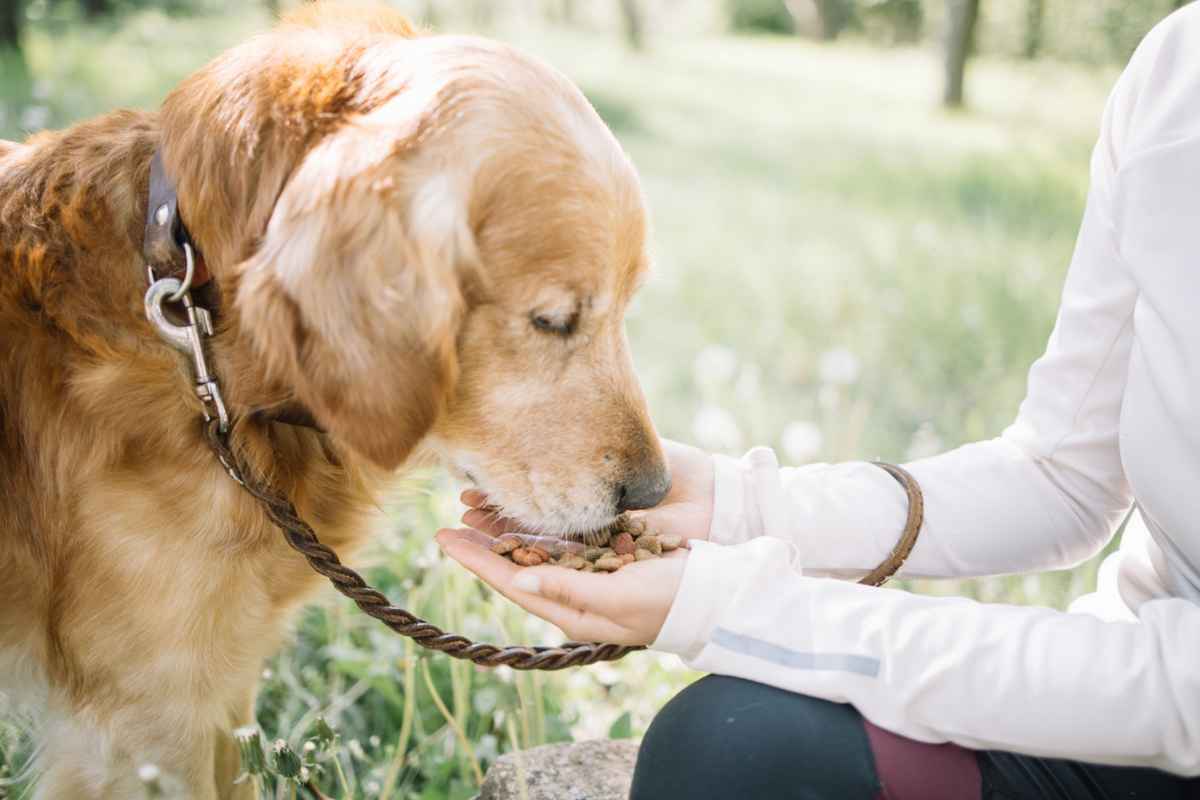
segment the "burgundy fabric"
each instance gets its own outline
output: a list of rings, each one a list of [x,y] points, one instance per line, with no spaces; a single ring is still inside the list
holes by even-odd
[[[880,785],[879,800],[980,800],[982,793],[982,780],[975,753],[952,744],[928,744],[901,737],[876,726],[864,719],[864,726],[876,766],[877,775]]]

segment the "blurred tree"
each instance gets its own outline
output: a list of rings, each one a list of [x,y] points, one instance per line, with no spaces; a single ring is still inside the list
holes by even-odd
[[[274,18],[279,17],[281,9],[279,0],[264,0],[264,4],[268,13]]]
[[[730,26],[733,30],[755,31],[777,33],[793,33],[797,28],[798,15],[803,16],[806,10],[811,16],[815,16],[815,11],[811,8],[813,0],[783,0],[726,0],[725,4]],[[796,3],[801,3],[806,7],[802,9],[793,8]]]
[[[111,0],[80,0],[80,4],[84,12],[86,18],[93,20],[111,13],[112,9]]]
[[[0,48],[12,50],[21,53],[21,34],[25,3],[21,0],[0,0]]]
[[[813,0],[820,20],[821,38],[827,41],[831,41],[837,38],[850,24],[854,18],[854,8],[852,0]]]
[[[964,106],[964,86],[966,66],[973,49],[980,7],[980,0],[947,0],[947,15],[945,41],[944,66],[945,76],[943,103],[947,108],[958,108]]]
[[[643,10],[639,0],[620,0],[620,5],[626,41],[632,49],[640,51],[645,48],[645,30]]]
[[[1045,20],[1045,0],[1027,0],[1024,36],[1022,51],[1025,58],[1030,59],[1036,59],[1041,52],[1044,34]]]

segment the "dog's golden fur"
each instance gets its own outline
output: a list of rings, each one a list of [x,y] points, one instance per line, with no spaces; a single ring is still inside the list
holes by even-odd
[[[202,69],[170,95],[160,113],[119,112],[0,150],[0,689],[44,705],[38,798],[138,797],[136,767],[154,762],[187,798],[241,798],[232,729],[252,720],[255,686],[264,658],[281,644],[288,618],[320,585],[251,498],[229,479],[199,437],[200,408],[184,357],[159,342],[140,309],[146,280],[140,258],[149,161],[160,146],[177,183],[181,211],[213,274],[221,298],[211,358],[237,422],[232,437],[251,465],[289,494],[326,543],[349,556],[377,521],[380,492],[416,448],[437,452],[523,523],[563,534],[605,524],[617,512],[614,488],[633,479],[663,482],[662,458],[628,359],[621,315],[646,266],[644,207],[631,165],[581,95],[554,71],[501,45],[469,38],[420,37],[395,13],[314,5]],[[253,412],[292,403],[308,408],[327,433],[274,423]]]

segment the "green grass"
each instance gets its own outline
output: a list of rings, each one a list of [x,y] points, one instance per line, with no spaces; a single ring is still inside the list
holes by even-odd
[[[657,423],[667,435],[734,452],[755,443],[782,447],[784,429],[819,431],[821,442],[793,442],[794,456],[823,460],[876,457],[899,459],[998,434],[1015,414],[1029,366],[1048,336],[1084,199],[1088,154],[1111,75],[1054,65],[980,61],[972,75],[973,113],[949,115],[936,110],[936,59],[924,50],[875,50],[853,44],[825,47],[781,37],[655,40],[648,55],[630,55],[611,36],[518,27],[496,32],[559,65],[586,90],[638,164],[653,212],[656,271],[628,319],[631,341]],[[511,747],[643,729],[656,709],[690,677],[669,658],[641,653],[618,665],[547,675],[489,672],[416,652],[341,602],[306,611],[292,646],[267,665],[258,716],[266,735],[301,747],[318,715],[325,715],[341,734],[334,751],[353,796],[468,798],[474,793],[476,771]],[[95,28],[44,19],[29,38],[32,88],[7,68],[0,75],[0,135],[18,136],[23,120],[58,125],[121,105],[154,107],[172,84],[205,59],[265,24],[256,10],[176,19],[152,10]],[[440,476],[428,476],[417,496],[397,511],[396,532],[379,543],[372,574],[395,599],[453,630],[486,640],[555,642],[558,633],[494,597],[436,555],[428,534],[458,516],[451,489]],[[1061,607],[1094,581],[1094,563],[1072,572],[1038,577],[921,584],[919,590]],[[0,763],[19,767],[29,745],[16,726],[0,727]],[[325,754],[321,785],[340,796],[338,772]]]

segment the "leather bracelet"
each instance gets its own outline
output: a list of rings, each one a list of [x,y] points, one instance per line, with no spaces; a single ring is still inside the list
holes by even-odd
[[[907,470],[892,464],[881,462],[870,462],[888,472],[904,489],[908,499],[908,513],[904,529],[898,542],[886,559],[870,573],[858,581],[858,583],[871,586],[880,586],[895,574],[902,566],[911,553],[919,535],[924,517],[924,499],[919,485],[915,479]]]

